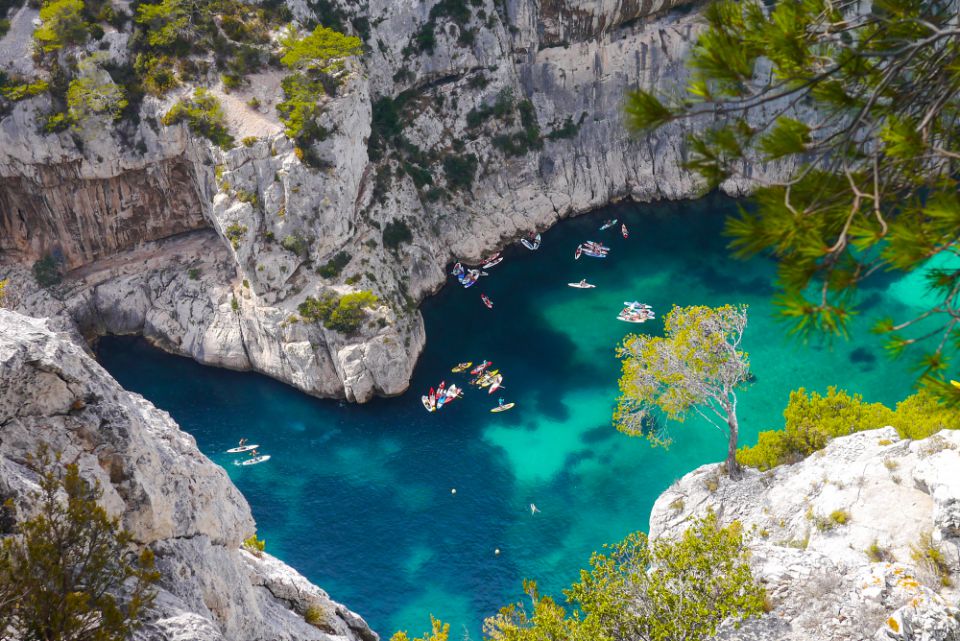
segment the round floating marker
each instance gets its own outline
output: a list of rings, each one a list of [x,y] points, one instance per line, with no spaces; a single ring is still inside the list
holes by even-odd
[[[499,555],[500,553],[500,551],[498,547],[496,550],[495,548],[495,555]]]
[[[457,492],[456,488],[452,488],[451,490],[451,494],[455,495]]]

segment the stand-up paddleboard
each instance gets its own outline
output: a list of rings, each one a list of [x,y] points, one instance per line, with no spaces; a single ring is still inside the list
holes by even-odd
[[[261,446],[255,444],[253,445],[248,445],[240,446],[228,449],[225,453],[241,453],[249,451],[256,449]]]
[[[235,461],[235,465],[247,466],[254,465],[265,462],[271,459],[271,455],[262,455],[243,461]]]
[[[613,219],[605,222],[598,230],[603,231],[609,228],[615,226],[618,221],[617,219]]]
[[[588,289],[597,287],[596,285],[588,283],[582,283],[579,282],[575,283],[568,283],[568,287]]]
[[[513,408],[515,405],[514,401],[494,408],[489,411],[492,413],[496,413],[506,411]]]

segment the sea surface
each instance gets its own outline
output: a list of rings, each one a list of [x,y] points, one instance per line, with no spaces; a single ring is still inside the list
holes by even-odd
[[[646,527],[655,498],[684,473],[725,456],[724,436],[692,415],[685,424],[669,424],[674,441],[669,450],[651,448],[645,440],[623,436],[611,426],[619,369],[614,347],[631,331],[658,333],[671,305],[748,303],[750,320],[744,341],[756,380],[739,394],[742,443],[753,444],[759,431],[778,427],[790,390],[800,387],[822,391],[832,384],[860,392],[869,400],[893,403],[909,394],[912,378],[903,363],[888,361],[868,328],[880,316],[905,317],[920,288],[915,282],[883,277],[864,290],[850,341],[806,344],[790,338],[771,312],[773,264],[762,258],[743,263],[730,259],[721,233],[723,217],[737,206],[732,200],[714,197],[693,202],[616,206],[563,222],[543,234],[542,249],[533,253],[517,245],[506,251],[506,260],[466,291],[454,281],[422,305],[429,339],[407,394],[358,406],[310,397],[260,375],[219,370],[156,351],[138,339],[110,337],[99,342],[99,360],[126,388],[140,393],[171,414],[211,459],[224,466],[250,503],[267,548],[361,615],[385,638],[400,628],[418,634],[428,628],[430,614],[451,623],[452,637],[479,639],[482,619],[521,597],[521,579],[537,578],[543,591],[559,595],[588,563],[590,552]],[[491,359],[504,375],[505,390],[493,396],[465,385],[466,377],[449,372],[458,361]],[[466,396],[432,415],[423,410],[419,397],[442,380],[467,386]],[[238,467],[225,451],[243,436],[260,445],[273,459],[258,466]],[[615,320],[623,301],[642,300],[659,312],[657,321],[635,326]],[[573,258],[578,242],[600,239],[613,249],[607,259]],[[628,224],[631,238],[623,240],[618,227],[599,233],[601,222],[615,216]],[[491,414],[499,396],[517,404],[513,411]],[[585,277],[598,288],[582,291],[566,286]],[[480,304],[481,292],[494,300],[492,311]]]

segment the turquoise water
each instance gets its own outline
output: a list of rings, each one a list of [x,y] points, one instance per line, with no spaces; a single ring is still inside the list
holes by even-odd
[[[521,595],[521,578],[537,578],[545,591],[555,593],[573,581],[593,550],[646,526],[656,496],[691,468],[724,457],[725,443],[719,432],[695,419],[672,427],[675,442],[667,452],[617,433],[610,425],[619,371],[613,348],[629,331],[659,332],[661,321],[633,326],[614,320],[622,301],[640,299],[665,315],[671,305],[749,303],[750,319],[744,342],[757,380],[740,395],[743,443],[754,443],[758,431],[777,427],[790,390],[800,386],[821,390],[833,384],[862,392],[868,399],[892,403],[910,393],[911,376],[885,360],[867,327],[880,315],[904,316],[912,288],[892,279],[877,281],[862,293],[863,305],[852,332],[857,341],[807,346],[788,338],[770,313],[772,264],[760,258],[747,263],[730,261],[720,231],[733,202],[717,197],[695,202],[616,207],[565,222],[543,234],[543,247],[534,253],[518,246],[474,288],[447,287],[423,305],[429,340],[408,394],[359,406],[310,398],[262,376],[217,370],[159,352],[132,338],[104,338],[99,347],[100,362],[127,388],[139,392],[170,413],[212,459],[223,465],[248,499],[268,548],[362,615],[383,636],[401,628],[418,633],[427,627],[429,613],[448,621],[457,639],[466,631],[477,640],[482,619]],[[422,410],[420,395],[441,380],[465,382],[449,371],[458,361],[492,359],[505,375],[503,397],[518,404],[510,413],[490,414],[497,397],[468,387],[466,397],[431,415]],[[223,451],[243,436],[261,445],[274,459],[256,467],[238,468]],[[613,249],[608,259],[572,258],[576,244],[587,239],[602,240]],[[632,236],[626,242],[615,231],[596,232],[603,219],[615,216],[626,220]],[[581,291],[565,286],[585,276],[599,288]],[[481,306],[481,291],[496,303],[492,311]],[[530,502],[541,510],[531,516]]]

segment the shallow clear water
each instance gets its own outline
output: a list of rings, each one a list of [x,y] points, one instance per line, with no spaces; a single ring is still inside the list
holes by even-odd
[[[788,338],[770,313],[772,264],[759,259],[747,263],[730,261],[720,229],[733,201],[713,197],[702,201],[612,208],[562,223],[543,235],[543,248],[533,253],[518,246],[475,287],[465,290],[454,284],[423,304],[429,340],[408,394],[359,406],[310,398],[265,377],[213,369],[155,351],[136,339],[104,338],[99,346],[100,361],[122,384],[170,412],[210,458],[224,466],[249,501],[268,548],[364,617],[383,636],[403,628],[418,633],[427,627],[430,612],[478,640],[481,620],[520,595],[522,578],[537,578],[545,591],[555,593],[577,578],[591,551],[647,526],[650,508],[660,492],[693,467],[723,458],[726,446],[719,432],[693,418],[673,428],[674,444],[667,452],[617,433],[610,425],[619,371],[613,348],[629,331],[659,332],[662,324],[629,325],[614,320],[622,301],[640,299],[665,315],[671,305],[749,303],[750,321],[744,342],[757,379],[740,397],[743,443],[754,443],[758,431],[777,427],[790,390],[801,386],[822,391],[834,384],[863,393],[867,399],[892,403],[908,394],[912,377],[887,361],[866,329],[880,315],[902,316],[916,286],[890,279],[876,282],[862,294],[864,304],[852,332],[857,341],[808,346]],[[468,387],[466,397],[431,415],[422,410],[420,395],[441,380],[466,382],[449,370],[457,361],[491,359],[505,376],[503,397],[518,404],[512,412],[489,414],[498,397]],[[244,435],[274,457],[260,466],[239,468],[224,451]],[[572,258],[576,244],[587,239],[602,240],[613,249],[608,259]],[[627,222],[632,236],[625,242],[614,229],[598,233],[600,223],[613,215]],[[581,291],[565,286],[585,276],[599,288]],[[480,302],[481,291],[492,297],[496,308],[488,311]],[[531,516],[530,502],[542,511]]]

